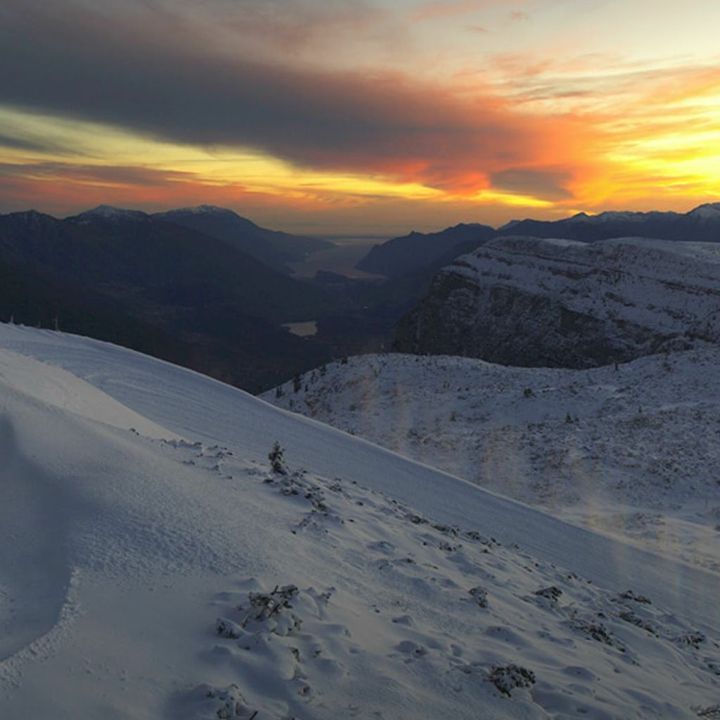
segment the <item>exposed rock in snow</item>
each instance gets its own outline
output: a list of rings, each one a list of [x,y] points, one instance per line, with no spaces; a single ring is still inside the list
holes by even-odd
[[[717,342],[720,338],[720,244],[686,243],[628,238],[585,244],[576,241],[513,237],[494,240],[470,254],[460,257],[438,274],[428,296],[398,327],[396,344],[398,351],[469,356],[509,365],[559,367],[589,367],[626,360],[672,348],[682,348],[699,341]]]

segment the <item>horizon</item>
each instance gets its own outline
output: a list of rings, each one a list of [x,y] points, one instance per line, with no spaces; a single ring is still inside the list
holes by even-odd
[[[654,212],[673,212],[679,214],[688,214],[694,210],[707,205],[720,205],[720,198],[716,201],[710,201],[693,205],[686,210],[676,210],[660,211],[651,209],[642,211],[630,209],[614,210],[600,210],[589,213],[582,210],[570,215],[553,218],[546,218],[529,216],[512,218],[504,223],[492,224],[477,220],[457,220],[441,227],[430,224],[425,228],[412,227],[401,229],[397,234],[377,233],[312,233],[312,236],[321,239],[341,241],[362,240],[373,240],[384,241],[416,232],[423,234],[438,232],[460,225],[472,225],[477,224],[491,227],[496,230],[500,230],[507,225],[525,221],[554,221],[571,219],[578,216],[597,217],[607,213],[632,214]],[[101,203],[95,206],[82,208],[78,211],[67,214],[52,213],[32,207],[6,212],[0,211],[0,215],[35,212],[52,217],[57,220],[65,220],[104,208],[120,211],[137,212],[150,216],[154,214],[172,211],[193,210],[204,208],[231,211],[245,220],[249,220],[263,228],[264,224],[236,209],[204,203],[192,206],[152,208],[130,207],[122,207],[105,203]],[[265,228],[300,235],[304,233],[311,236],[306,231],[273,226]]]
[[[8,0],[0,10],[2,77],[0,81],[0,213],[19,211],[31,206],[55,216],[68,216],[102,203],[154,212],[205,203],[226,207],[267,227],[316,236],[393,237],[413,229],[426,232],[463,222],[479,222],[497,227],[520,218],[555,220],[584,212],[661,210],[683,212],[720,198],[720,58],[711,29],[720,18],[720,5],[702,0],[680,9],[673,3],[546,0],[356,0],[329,5],[318,0],[245,0],[241,3],[216,0],[199,5],[188,0],[118,1],[59,0],[50,7],[39,0]]]

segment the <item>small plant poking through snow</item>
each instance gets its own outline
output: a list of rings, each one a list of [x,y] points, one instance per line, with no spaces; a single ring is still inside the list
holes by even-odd
[[[257,716],[258,712],[248,707],[245,699],[236,683],[224,688],[208,688],[204,694],[210,704],[214,706],[215,716],[220,720],[229,720],[233,719],[252,720]]]
[[[537,596],[542,597],[553,602],[557,602],[559,598],[562,594],[562,590],[555,586],[548,586],[550,587],[541,588],[533,593]]]
[[[292,608],[291,601],[298,593],[298,588],[294,585],[287,585],[282,587],[277,587],[269,593],[249,593],[249,599],[250,605],[257,611],[248,613],[248,618],[253,616],[255,620],[262,621],[266,620],[285,609]]]
[[[625,652],[625,648],[613,637],[603,624],[586,620],[581,618],[576,617],[571,621],[570,626],[577,631],[581,632],[588,638],[609,646],[615,647],[622,652]]]
[[[286,475],[288,471],[284,458],[284,450],[280,445],[276,440],[268,456],[269,461],[270,460],[272,473]]]
[[[705,642],[706,638],[702,632],[691,632],[680,635],[676,639],[676,643],[689,646],[696,649],[699,649],[700,645]]]
[[[469,594],[473,597],[478,606],[482,608],[488,608],[487,590],[479,586],[473,588],[469,590]]]
[[[647,597],[635,593],[631,590],[627,590],[619,595],[620,599],[629,600],[641,604],[645,604],[649,605],[653,603]]]
[[[720,703],[712,706],[704,708],[697,708],[696,711],[697,716],[703,718],[708,718],[712,720],[720,719]]]
[[[219,635],[231,639],[242,638],[247,631],[251,634],[268,632],[281,636],[290,635],[302,626],[302,621],[293,611],[293,605],[291,601],[298,596],[299,590],[295,585],[287,585],[281,587],[277,586],[270,592],[250,592],[247,597],[247,605],[241,605],[236,608],[245,615],[237,624],[222,618],[218,619],[216,628]]]
[[[527,688],[536,683],[535,674],[531,671],[518,665],[513,664],[506,666],[497,666],[492,669],[489,675],[489,679],[501,693],[511,698],[511,691],[517,688]]]

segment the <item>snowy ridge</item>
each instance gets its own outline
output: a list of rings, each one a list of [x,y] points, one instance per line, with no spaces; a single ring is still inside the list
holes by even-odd
[[[0,508],[0,627],[0,684],[0,716],[11,718],[174,718],[268,720],[358,718],[518,718],[626,718],[629,707],[637,718],[690,718],[712,710],[718,696],[720,659],[717,606],[720,577],[584,531],[328,427],[278,409],[233,388],[133,352],[83,338],[0,325],[5,456],[17,458],[16,464],[0,466],[0,487],[13,489]],[[128,425],[130,414],[111,427],[101,417],[111,398],[166,431],[166,439],[148,437]],[[41,657],[28,659],[23,649],[56,627],[70,587],[78,608]],[[33,373],[22,374],[15,352],[44,361]],[[267,454],[274,439],[286,449],[274,473]],[[72,407],[51,386],[69,387],[67,373],[75,376]],[[36,370],[43,383],[28,394]]]
[[[720,246],[708,243],[679,243],[641,238],[625,238],[585,244],[576,241],[513,237],[492,241],[472,254],[461,257],[443,272],[469,278],[478,284],[492,284],[520,289],[524,292],[561,298],[564,307],[599,319],[631,322],[664,334],[696,333],[718,339],[720,332]]]
[[[140,221],[148,219],[148,215],[141,211],[129,209],[119,208],[107,205],[100,205],[95,208],[84,212],[71,218],[73,221],[82,223],[91,221],[95,219],[112,220],[127,220]]]
[[[606,211],[596,215],[592,215],[582,212],[570,218],[565,222],[605,223],[618,221],[631,222],[642,222],[646,217],[646,213],[634,211]]]
[[[225,214],[234,215],[234,211],[214,205],[202,204],[202,205],[178,208],[175,212],[182,213],[189,213],[198,215],[207,214],[214,214],[221,215]]]
[[[275,404],[322,421],[493,490],[587,526],[718,571],[720,567],[720,453],[717,448],[717,429],[720,425],[720,390],[706,380],[720,373],[715,348],[644,358],[624,365],[585,370],[510,368],[468,358],[371,355],[358,357],[311,372],[264,395]]]
[[[687,347],[698,341],[720,342],[720,246],[716,243],[675,242],[640,238],[624,238],[587,243],[572,240],[505,237],[491,241],[474,252],[457,259],[438,274],[426,299],[398,325],[396,349],[407,352],[473,356],[507,365],[587,367],[628,360],[670,348]]]
[[[720,219],[720,203],[707,203],[696,208],[689,213],[690,216],[707,220],[715,220]]]

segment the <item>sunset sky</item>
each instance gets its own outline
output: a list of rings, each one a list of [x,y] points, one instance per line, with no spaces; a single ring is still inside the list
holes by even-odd
[[[0,4],[0,212],[34,208],[62,216],[101,203],[152,210],[204,203],[228,206],[264,225],[305,233],[394,235],[409,230],[439,228],[462,221],[497,223],[525,216],[554,218],[582,211],[656,208],[682,210],[720,198],[720,2],[714,0],[124,0],[3,0]]]

